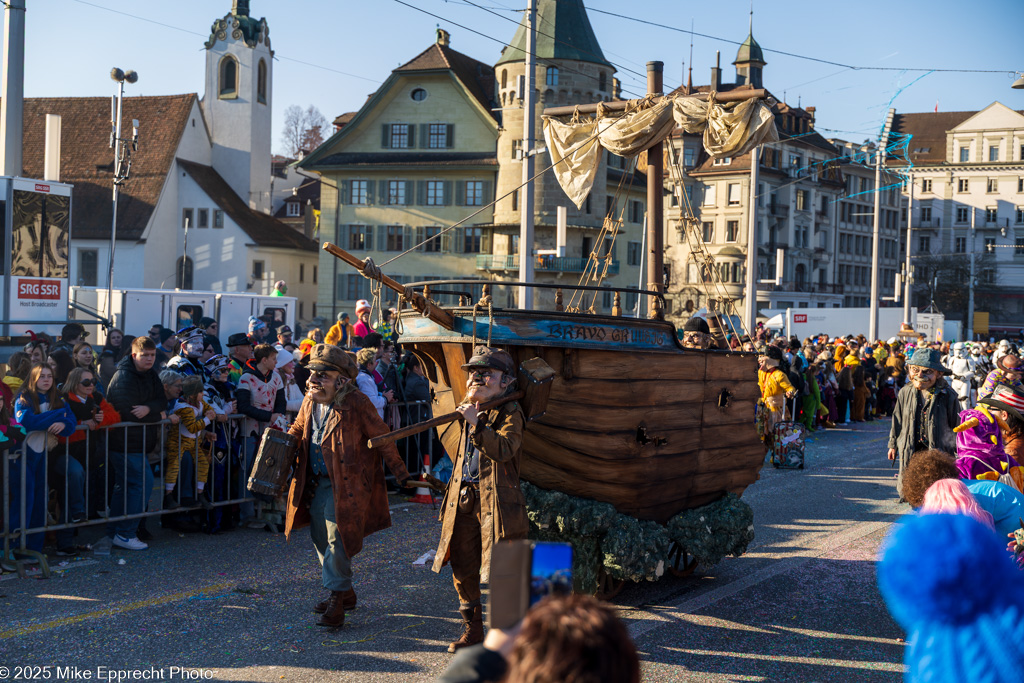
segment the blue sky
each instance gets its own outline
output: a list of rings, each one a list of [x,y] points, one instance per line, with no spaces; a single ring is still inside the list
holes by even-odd
[[[933,111],[937,101],[940,111],[977,110],[997,100],[1016,110],[1024,109],[1024,90],[1010,90],[1011,70],[1024,70],[1024,54],[1019,41],[1024,5],[1020,0],[976,0],[968,5],[950,0],[862,0],[858,2],[754,0],[754,36],[765,50],[765,86],[788,102],[817,107],[817,124],[823,135],[857,141],[876,136],[888,105],[902,112]],[[445,18],[440,20],[392,0],[251,0],[251,15],[267,18],[276,55],[273,89],[274,151],[279,150],[283,110],[290,104],[315,105],[329,118],[358,109],[392,70],[432,44],[437,25],[451,32],[453,48],[489,64],[497,61],[503,41],[511,40],[525,0],[472,0],[489,12],[459,0],[406,0],[409,4]],[[108,75],[112,66],[139,71],[140,79],[126,93],[152,95],[203,91],[204,43],[213,20],[229,12],[231,0],[133,0],[26,0],[26,96],[109,96],[114,90]],[[694,85],[708,83],[716,51],[721,49],[724,78],[732,81],[737,44],[747,36],[750,0],[717,0],[713,2],[586,0],[593,27],[607,58],[617,66],[627,96],[642,93],[644,64],[651,59],[664,61],[666,86],[674,87],[684,81],[683,62],[689,62],[690,35],[650,26],[596,12],[602,10],[684,29],[720,38],[693,38]],[[772,49],[859,67],[897,67],[895,71],[855,70],[774,53]],[[902,71],[908,68],[1002,70],[994,74]]]

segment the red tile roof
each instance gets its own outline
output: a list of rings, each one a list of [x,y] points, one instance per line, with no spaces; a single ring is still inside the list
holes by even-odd
[[[318,247],[317,243],[308,239],[291,227],[271,216],[254,210],[244,203],[225,180],[212,167],[178,159],[178,163],[193,178],[203,191],[241,227],[258,246],[297,249],[316,252]]]
[[[972,111],[966,112],[936,112],[896,114],[893,121],[893,132],[912,135],[908,148],[908,156],[913,164],[940,164],[946,162],[946,133],[977,113]],[[893,159],[893,164],[897,165],[904,160]]]
[[[64,98],[27,98],[24,103],[23,176],[41,179],[43,172],[45,137],[45,114],[56,114],[62,116],[61,174],[60,181],[74,184],[72,237],[82,239],[109,239],[112,215],[113,150],[109,146],[111,101],[104,97],[68,97]],[[149,221],[174,160],[177,148],[197,96],[192,94],[165,96],[125,97],[123,101],[122,136],[130,136],[132,118],[140,121],[139,149],[134,156],[131,177],[121,188],[118,206],[118,239],[139,240]],[[199,116],[198,125],[205,125]]]

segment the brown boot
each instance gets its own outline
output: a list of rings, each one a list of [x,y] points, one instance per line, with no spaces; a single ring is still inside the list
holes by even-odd
[[[336,628],[344,625],[345,612],[343,602],[343,597],[344,593],[339,591],[332,591],[327,603],[325,611],[316,624],[320,626]]]
[[[478,605],[471,608],[460,609],[460,613],[464,620],[464,631],[458,640],[451,643],[448,648],[448,653],[454,653],[461,648],[477,644],[483,642],[484,638],[484,634],[482,620],[482,607]]]
[[[355,589],[351,589],[342,593],[342,605],[346,611],[350,611],[354,609],[357,603]],[[314,613],[322,614],[327,611],[329,599],[318,602],[313,608]]]

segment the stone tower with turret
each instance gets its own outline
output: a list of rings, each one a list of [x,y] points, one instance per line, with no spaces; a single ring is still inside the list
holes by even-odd
[[[544,108],[558,105],[591,103],[612,100],[614,68],[605,58],[588,19],[582,0],[537,0],[535,102],[537,140],[533,144],[534,149],[544,145],[541,115]],[[504,50],[495,67],[497,98],[502,109],[502,127],[497,148],[499,166],[496,197],[502,197],[522,184],[523,93],[525,82],[526,27],[521,23],[510,44]],[[536,248],[554,249],[557,206],[568,207],[568,226],[600,227],[606,208],[606,166],[603,158],[590,199],[578,210],[560,188],[552,172],[545,172],[535,183],[535,202]],[[495,233],[518,234],[520,214],[518,201],[511,196],[497,202],[494,211]],[[540,172],[551,164],[550,154],[545,153],[537,157],[536,171]]]
[[[255,210],[269,212],[271,205],[271,106],[273,58],[266,19],[257,20],[249,15],[249,0],[233,0],[231,12],[213,23],[210,36],[206,44],[206,66],[205,93],[202,101],[203,113],[212,138],[212,165],[246,203]]]
[[[733,63],[736,68],[736,82],[741,85],[745,84],[757,88],[763,88],[762,72],[765,62],[762,49],[752,35],[752,24],[747,38],[741,45],[738,51],[737,56]]]

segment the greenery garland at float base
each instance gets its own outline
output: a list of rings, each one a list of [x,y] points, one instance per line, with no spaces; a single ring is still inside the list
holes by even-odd
[[[640,520],[618,512],[612,505],[534,486],[525,481],[520,484],[525,496],[530,524],[530,538],[534,540],[570,542],[574,551],[573,569],[576,592],[594,593],[597,589],[599,573],[602,566],[612,578],[636,582],[658,580],[670,562],[669,555],[675,541],[702,566],[713,566],[726,556],[738,557],[743,554],[754,537],[753,510],[735,494],[729,493],[714,503],[677,514],[664,525],[649,520]]]

